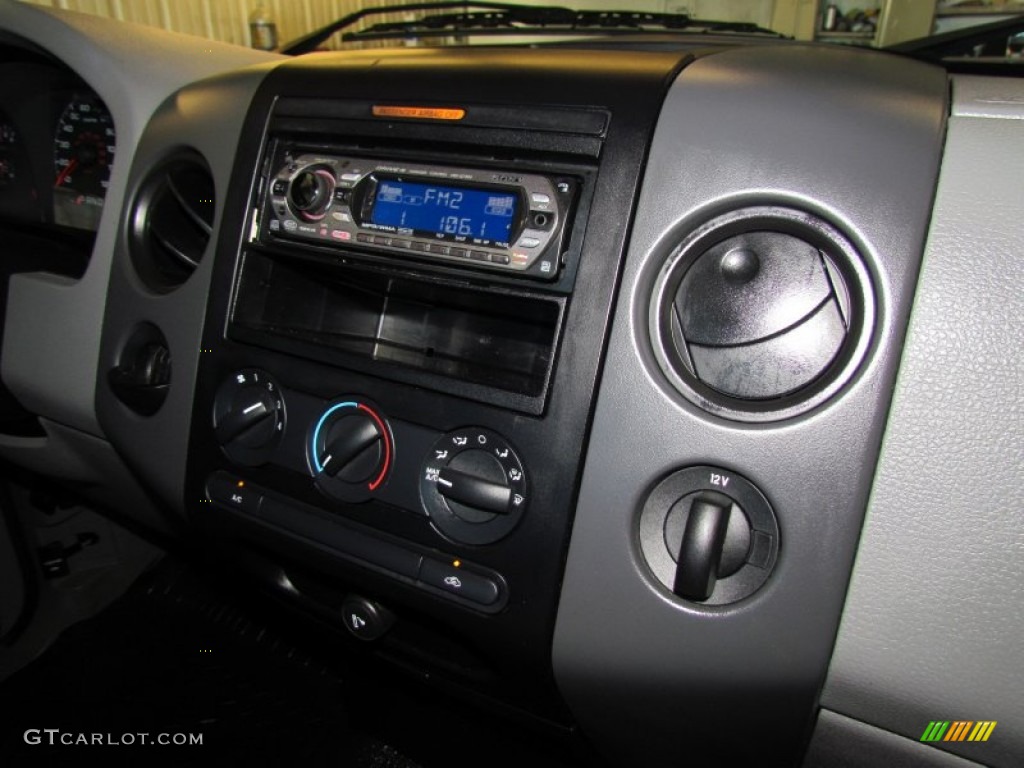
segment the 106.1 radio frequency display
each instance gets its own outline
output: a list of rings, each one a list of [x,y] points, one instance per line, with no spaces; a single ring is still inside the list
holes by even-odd
[[[417,234],[429,234],[456,239],[471,238],[479,242],[508,247],[517,216],[518,196],[508,191],[437,185],[388,179],[378,181],[369,223],[376,226],[410,231]]]

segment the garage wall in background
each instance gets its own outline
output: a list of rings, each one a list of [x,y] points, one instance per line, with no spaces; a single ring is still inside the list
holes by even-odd
[[[279,43],[286,42],[363,7],[386,5],[404,5],[415,0],[22,0],[35,4],[82,12],[150,25],[169,30],[246,46],[252,45],[248,19],[262,5],[276,25]],[[687,12],[696,17],[730,21],[753,22],[799,39],[812,39],[819,0],[517,0],[523,4],[546,5],[563,5],[567,7],[624,10],[647,10],[663,12]],[[337,38],[332,38],[327,47],[339,47]]]
[[[361,8],[374,5],[401,5],[412,0],[365,1],[361,0],[24,0],[34,4],[81,12],[154,26],[168,30],[246,46],[251,46],[249,23],[250,16],[261,5],[276,24],[279,42],[286,42]],[[331,41],[330,47],[337,46],[337,39]]]
[[[249,22],[254,11],[261,7],[276,25],[278,43],[285,43],[362,8],[385,5],[404,5],[423,0],[21,0],[30,3],[130,21],[245,46],[252,44]],[[645,10],[657,12],[688,13],[695,18],[754,23],[802,40],[814,40],[818,35],[823,8],[832,0],[514,0],[523,4],[550,5],[607,10]],[[837,0],[842,10],[858,7],[881,7],[880,29],[872,43],[882,46],[931,33],[936,0]],[[403,13],[372,18],[368,23],[402,20]],[[341,47],[335,36],[324,47]],[[975,23],[997,17],[969,17]],[[379,43],[363,43],[358,47],[372,47]]]

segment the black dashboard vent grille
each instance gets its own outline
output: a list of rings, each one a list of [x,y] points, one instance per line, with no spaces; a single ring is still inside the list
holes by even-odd
[[[718,415],[743,421],[769,421],[793,416],[828,400],[849,380],[864,355],[873,323],[873,293],[863,261],[850,241],[828,223],[811,214],[787,208],[766,206],[739,210],[718,217],[690,234],[669,257],[657,280],[648,318],[656,359],[674,387],[694,403]]]
[[[212,176],[206,163],[197,153],[189,151],[178,155],[154,168],[141,184],[133,211],[131,252],[134,265],[140,276],[154,290],[165,292],[183,283],[201,262],[212,234],[215,209],[215,190]]]

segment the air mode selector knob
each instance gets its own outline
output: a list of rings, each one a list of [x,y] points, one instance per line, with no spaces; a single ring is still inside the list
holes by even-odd
[[[478,427],[468,427],[447,434],[435,442],[425,460],[420,481],[420,494],[423,505],[435,528],[448,538],[465,544],[486,544],[499,540],[513,530],[527,507],[527,482],[525,469],[517,454],[507,440],[493,431]]]
[[[468,522],[486,522],[496,514],[508,514],[511,508],[513,496],[503,465],[489,453],[476,448],[455,455],[452,461],[440,469],[437,481],[437,491],[447,499],[449,506],[456,516]]]

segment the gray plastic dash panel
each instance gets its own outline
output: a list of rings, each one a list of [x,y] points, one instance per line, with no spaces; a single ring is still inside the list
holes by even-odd
[[[79,282],[38,272],[12,276],[3,333],[2,373],[4,381],[26,410],[94,435],[100,434],[95,408],[99,348],[108,281],[117,240],[119,216],[127,200],[128,162],[117,162],[113,167],[104,210],[89,269]],[[0,3],[0,28],[46,48],[95,89],[112,112],[117,133],[117,157],[123,160],[132,157],[145,125],[155,109],[166,97],[189,82],[260,62],[275,61],[281,57],[222,43],[208,42],[199,57],[192,38],[164,33],[146,26],[121,23],[91,15],[42,8],[25,3]],[[0,436],[0,448],[13,457],[24,441]],[[64,468],[54,465],[52,474],[61,474]]]
[[[136,191],[152,167],[187,148],[200,154],[210,166],[216,192],[216,214],[207,254],[189,278],[169,294],[160,295],[147,288],[135,270],[123,238],[119,240],[109,286],[100,361],[100,378],[97,390],[97,410],[103,431],[142,479],[164,499],[172,500],[175,510],[184,508],[185,469],[189,448],[189,420],[181,416],[191,412],[214,251],[242,127],[252,96],[271,66],[248,68],[185,88],[167,100],[155,113],[135,152],[128,188]],[[126,407],[112,392],[106,373],[117,364],[119,355],[134,329],[144,322],[154,325],[165,335],[172,360],[172,376],[166,401],[154,415],[144,417]]]
[[[838,639],[822,701],[826,707],[917,741],[930,720],[997,721],[987,742],[942,742],[934,746],[993,767],[1015,768],[1024,762],[1024,390],[1024,216],[1024,83],[1017,79],[962,78],[954,81],[954,105],[928,243],[894,402]],[[980,93],[999,98],[1004,110],[1016,102],[1016,115],[968,116]]]
[[[912,741],[892,733],[827,710],[822,710],[819,714],[813,738],[807,752],[802,768],[928,768],[978,768],[979,764],[955,756],[918,741]]]
[[[941,70],[873,53],[794,46],[729,51],[704,58],[686,68],[670,88],[655,133],[630,244],[598,401],[567,562],[554,640],[554,668],[560,688],[583,729],[622,765],[779,765],[796,763],[813,722],[817,694],[829,660],[873,472],[935,188],[946,112],[946,76]],[[783,205],[816,215],[845,233],[863,254],[874,283],[878,311],[871,348],[857,376],[832,401],[798,418],[750,426],[713,417],[687,402],[661,375],[646,334],[649,296],[656,272],[686,234],[715,215],[750,205]],[[650,576],[637,542],[638,513],[652,487],[676,469],[695,465],[720,466],[754,481],[772,503],[780,525],[781,547],[776,569],[759,593],[734,605],[706,608],[677,599]]]

